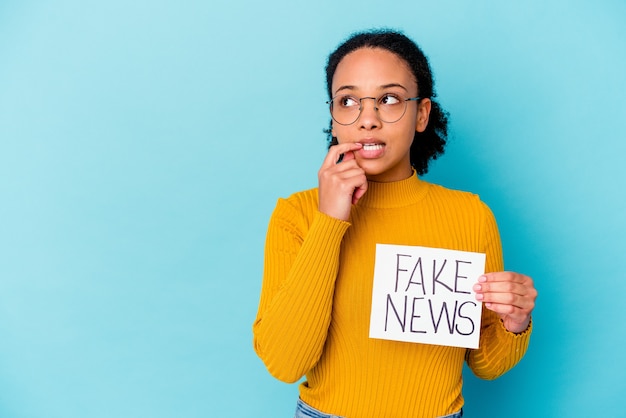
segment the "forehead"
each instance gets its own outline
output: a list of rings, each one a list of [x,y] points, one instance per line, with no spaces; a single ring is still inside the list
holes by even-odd
[[[366,48],[358,49],[346,55],[339,63],[333,76],[332,85],[333,93],[342,87],[349,86],[354,90],[378,90],[387,85],[400,84],[408,90],[417,90],[417,83],[406,61],[390,51],[380,48]]]

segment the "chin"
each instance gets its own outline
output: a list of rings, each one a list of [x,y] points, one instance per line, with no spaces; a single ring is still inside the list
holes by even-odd
[[[378,176],[383,175],[386,171],[385,169],[380,167],[376,164],[369,164],[366,162],[359,162],[360,167],[365,171],[366,176]]]
[[[376,182],[390,182],[403,180],[410,177],[414,171],[410,164],[408,169],[399,169],[398,166],[389,167],[385,166],[383,167],[379,164],[371,164],[371,165],[363,163],[361,167],[365,172],[367,179]]]

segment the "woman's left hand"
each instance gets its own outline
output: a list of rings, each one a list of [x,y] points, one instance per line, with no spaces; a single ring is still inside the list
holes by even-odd
[[[524,331],[528,328],[531,318],[531,314],[535,306],[535,301],[537,297],[537,291],[534,286],[533,281],[530,277],[520,274],[512,272],[498,272],[494,273],[488,273],[479,277],[478,281],[473,288],[476,293],[476,299],[484,303],[485,307],[497,313],[501,318],[506,329],[511,332],[516,333],[520,333]]]

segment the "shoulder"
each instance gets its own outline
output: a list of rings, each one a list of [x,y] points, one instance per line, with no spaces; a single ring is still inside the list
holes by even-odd
[[[450,189],[439,185],[431,185],[429,197],[437,218],[464,231],[468,237],[473,237],[477,240],[470,239],[471,242],[477,243],[478,247],[470,250],[492,254],[491,259],[501,260],[501,254],[499,234],[496,219],[490,207],[482,200],[478,194],[464,191]],[[491,271],[501,271],[501,262],[490,267]]]
[[[446,202],[455,202],[481,206],[487,206],[480,198],[480,196],[474,193],[466,191],[452,189],[433,183],[429,183],[429,197]]]
[[[318,190],[317,188],[313,188],[307,190],[296,192],[285,198],[279,198],[278,200],[277,207],[282,207],[286,210],[293,210],[306,213],[312,210],[317,209],[319,205]]]
[[[300,230],[306,230],[311,223],[318,209],[318,189],[314,188],[295,193],[285,198],[282,197],[278,199],[276,206],[272,215],[272,220],[284,225],[288,224],[293,228]]]
[[[467,219],[473,219],[482,223],[490,220],[494,218],[493,214],[489,206],[482,200],[478,194],[470,192],[452,189],[439,185],[430,183],[428,198],[433,206],[446,213],[454,213],[458,216]]]

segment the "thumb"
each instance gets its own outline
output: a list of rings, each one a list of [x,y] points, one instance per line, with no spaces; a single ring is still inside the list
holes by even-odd
[[[361,197],[363,197],[367,190],[368,185],[367,182],[363,183],[363,184],[356,188],[353,194],[352,199],[352,204],[356,204],[359,201]]]

